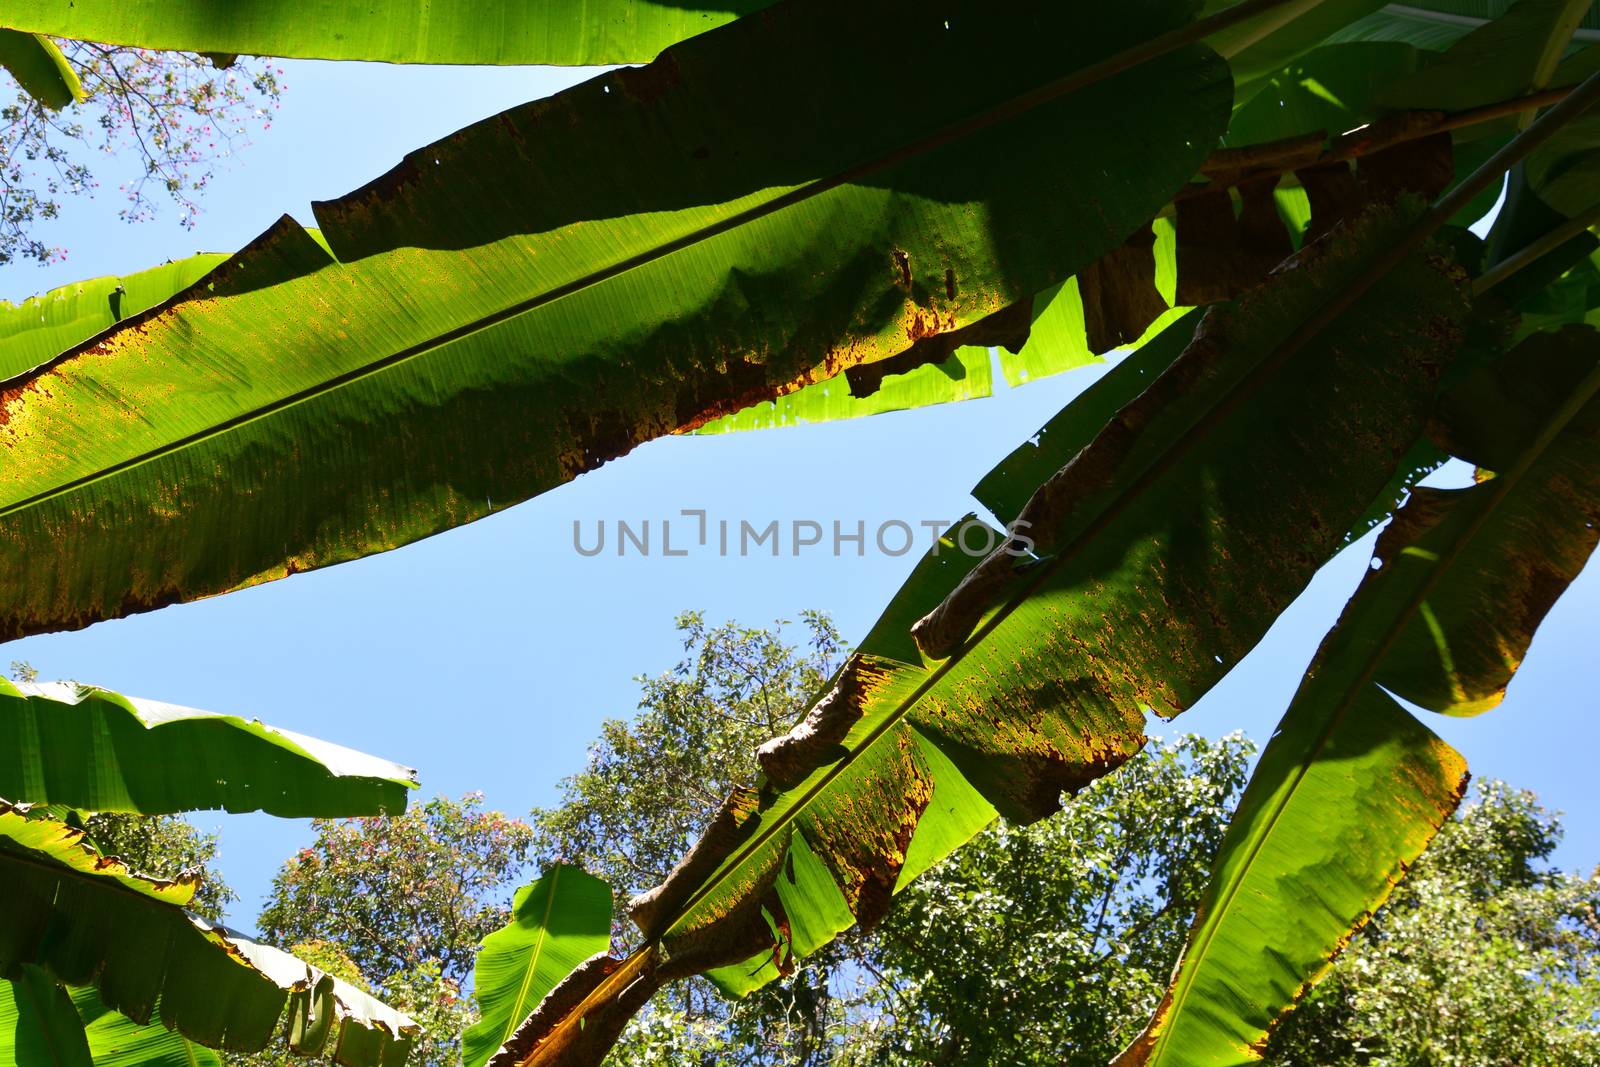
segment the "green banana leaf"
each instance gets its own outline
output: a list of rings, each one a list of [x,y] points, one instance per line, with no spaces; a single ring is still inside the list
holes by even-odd
[[[1187,20],[1184,0],[1143,0],[1102,8],[1034,2],[1004,9],[968,0],[933,11],[911,0],[869,5],[810,0],[786,3],[676,46],[650,67],[621,70],[478,124],[417,153],[375,184],[317,208],[322,242],[287,220],[187,290],[0,388],[0,433],[9,463],[0,501],[0,638],[88,624],[390,549],[518,503],[663,433],[680,431],[975,321],[1076,274],[1141,228],[1196,169],[1227,120],[1229,83],[1223,63],[1195,45],[1078,89],[1078,72]],[[880,42],[891,38],[903,61],[885,65]],[[827,129],[828,137],[790,136],[794,128]]]
[[[66,991],[47,972],[36,966],[24,964],[12,969],[0,982],[0,1062],[23,1067],[90,1067],[94,1064],[82,1021]]]
[[[1592,0],[1521,0],[1502,15],[1471,31],[1420,71],[1385,88],[1381,98],[1391,107],[1457,111],[1534,92],[1549,85],[1580,21],[1592,6]],[[1489,131],[1510,132],[1520,125],[1509,116],[1499,124],[1490,124]],[[1532,116],[1525,114],[1519,124],[1525,126]]]
[[[1418,489],[1376,553],[1384,565],[1372,582],[1396,615],[1406,606],[1416,605],[1376,675],[1376,682],[1400,697],[1434,711],[1455,715],[1476,715],[1498,704],[1546,612],[1582,569],[1600,540],[1600,472],[1593,460],[1600,437],[1600,374],[1600,331],[1587,325],[1529,336],[1500,361],[1470,377],[1446,395],[1433,432],[1450,452],[1481,467],[1483,481],[1460,490]]]
[[[439,5],[416,0],[379,0],[361,5],[263,0],[242,11],[228,0],[78,0],[67,6],[46,0],[14,0],[0,16],[0,25],[63,37],[179,51],[418,63],[595,65],[648,62],[668,45],[772,5],[772,0],[546,0],[536,3],[485,0]],[[1383,0],[1287,0],[1216,36],[1212,44],[1246,71],[1273,69],[1344,24],[1379,7]],[[1237,0],[1207,0],[1202,11],[1211,15],[1234,5]]]
[[[404,812],[408,790],[417,786],[414,770],[337,745],[242,718],[127,697],[106,690],[65,683],[13,683],[0,679],[0,796],[35,804],[64,804],[87,810],[161,814],[195,810],[262,811],[284,817],[339,817]]]
[[[481,1018],[462,1035],[462,1056],[465,1067],[481,1067],[557,984],[587,959],[607,950],[610,940],[612,897],[610,885],[572,865],[558,864],[534,882],[519,889],[513,901],[511,923],[486,937],[475,960],[474,991]]]
[[[1483,26],[1502,18],[1526,0],[1412,0],[1404,4],[1391,4],[1331,34],[1330,41],[1391,41],[1407,43],[1428,51],[1443,52]],[[1600,40],[1600,4],[1591,1],[1579,21],[1574,37],[1574,47]],[[1475,76],[1493,78],[1497,76],[1492,70],[1478,70]]]
[[[1341,30],[1371,15],[1384,6],[1384,0],[1292,0],[1287,3],[1213,37],[1208,42],[1229,60],[1237,84],[1236,103],[1242,105],[1268,84],[1272,75]],[[1227,0],[1208,0],[1204,9],[1208,14],[1234,5]]]
[[[301,58],[445,64],[534,64],[595,65],[648,62],[668,45],[766,6],[771,0],[471,0],[444,4],[418,0],[372,0],[358,5],[327,0],[259,0],[244,8],[234,0],[76,0],[69,4],[44,0],[11,0],[0,14],[0,25],[76,39],[160,49],[210,53],[268,55]]]
[[[1587,326],[1528,338],[1499,363],[1472,376],[1446,396],[1434,433],[1453,453],[1494,466],[1495,476],[1464,490],[1418,489],[1378,540],[1372,570],[1328,637],[1251,780],[1226,838],[1173,985],[1146,1032],[1117,1064],[1235,1064],[1327,969],[1330,958],[1383,900],[1455,806],[1465,786],[1465,762],[1388,693],[1436,712],[1473,715],[1498,703],[1545,614],[1585,564],[1600,537],[1600,475],[1592,461],[1600,434],[1600,333]]]
[[[1387,112],[1379,97],[1390,86],[1422,69],[1424,53],[1409,45],[1395,42],[1358,41],[1321,46],[1272,74],[1269,85],[1235,111],[1227,136],[1229,146],[1272,141],[1320,129],[1333,136],[1372,121]]]
[[[26,93],[45,108],[58,110],[83,98],[83,90],[77,75],[58,47],[45,36],[0,27],[0,64]]]
[[[1367,273],[1373,256],[1409,224],[1414,213],[1377,210],[1301,255],[1297,265],[1235,303],[1212,309],[1184,353],[1106,424],[1102,408],[1075,421],[1084,443],[1073,462],[1039,486],[1011,524],[1031,547],[970,520],[954,528],[920,564],[863,643],[798,726],[760,749],[760,786],[736,792],[666,882],[632,904],[645,944],[515,1049],[539,1064],[596,1063],[605,1043],[589,1035],[615,1033],[637,1004],[623,993],[700,971],[735,996],[766,984],[853,923],[868,929],[886,910],[891,895],[1000,814],[1027,823],[1058,809],[1062,797],[1118,766],[1141,747],[1147,708],[1170,717],[1194,702],[1249,650],[1339,544],[1344,531],[1393,472],[1396,457],[1420,433],[1437,376],[1467,313],[1463,274],[1436,255],[1418,256],[1381,279],[1303,349],[1279,351],[1303,317]],[[1189,339],[1190,317],[1117,368],[1113,376]],[[981,564],[963,551],[1000,542]],[[1102,381],[1082,402],[1103,405]]]
[[[1554,269],[1560,272],[1553,280],[1537,279],[1527,292],[1518,296],[1514,304],[1520,315],[1519,335],[1524,336],[1569,324],[1587,323],[1592,326],[1600,326],[1600,242],[1590,230],[1581,235],[1586,239],[1574,250],[1580,253],[1570,267],[1561,271],[1559,263]]]
[[[1526,161],[1524,173],[1529,186],[1546,205],[1569,217],[1591,216],[1600,206],[1600,116],[1592,111],[1568,124]]]
[[[58,288],[15,305],[0,300],[0,383],[20,375],[109,328],[124,318],[140,313],[187,288],[228,257],[216,254],[202,254],[123,277],[101,277]]]
[[[70,990],[71,1001],[80,1016],[94,1067],[224,1067],[222,1059],[215,1051],[196,1044],[157,1022],[141,1026],[107,1007],[93,987],[77,987]]]
[[[85,843],[82,831],[0,801],[0,880],[8,887],[0,919],[0,972],[28,963],[45,968],[59,983],[95,986],[106,1005],[142,1026],[158,1016],[161,1024],[204,1046],[252,1053],[266,1046],[288,1011],[289,1048],[308,1054],[322,1053],[335,1031],[334,1056],[349,1067],[399,1067],[414,1037],[415,1023],[351,986],[283,953],[183,910],[196,888],[193,878],[159,880],[138,875]]]

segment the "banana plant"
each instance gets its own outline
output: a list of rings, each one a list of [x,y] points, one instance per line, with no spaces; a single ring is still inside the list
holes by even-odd
[[[167,1028],[205,1046],[252,1053],[266,1046],[284,1021],[289,1049],[306,1055],[330,1050],[342,1063],[389,1066],[403,1063],[416,1029],[414,1022],[351,986],[291,956],[185,910],[197,887],[192,876],[167,881],[139,875],[86,842],[82,830],[16,805],[0,804],[0,866],[9,889],[6,905],[0,912],[0,971],[11,973],[27,964],[42,968],[63,985],[93,985],[108,1006],[143,1027],[156,1017]]]
[[[262,811],[282,817],[338,817],[404,813],[408,790],[417,786],[414,770],[348,748],[238,717],[129,697],[98,688],[66,683],[13,683],[0,678],[0,795],[39,804],[60,804],[91,811],[163,814],[197,810]]]
[[[772,980],[846,928],[878,921],[898,889],[999,815],[1027,823],[1139,750],[1147,713],[1178,715],[1242,658],[1327,559],[1404,497],[1418,472],[1452,454],[1478,462],[1487,480],[1449,501],[1414,489],[1380,544],[1380,562],[1320,652],[1248,790],[1168,999],[1123,1062],[1234,1062],[1247,1057],[1450,814],[1465,764],[1384,690],[1448,713],[1489,707],[1541,618],[1594,544],[1573,526],[1532,552],[1540,510],[1590,502],[1587,474],[1600,196],[1594,11],[1573,0],[1524,0],[1506,9],[1450,0],[1396,10],[1370,0],[1138,0],[1111,7],[781,1],[673,44],[704,12],[634,0],[580,6],[473,3],[444,14],[397,0],[306,19],[271,1],[227,23],[206,3],[20,3],[0,17],[9,30],[220,51],[405,60],[611,62],[657,57],[459,131],[317,213],[316,231],[284,220],[239,254],[89,283],[0,315],[0,431],[10,474],[0,492],[0,638],[84,625],[393,548],[532,497],[659,435],[858,414],[983,393],[993,345],[1012,380],[1063,370],[1129,344],[1137,351],[993,471],[975,491],[1006,529],[967,519],[947,532],[801,722],[757,752],[751,787],[735,791],[665,883],[633,902],[637,947],[546,968],[539,950],[559,913],[555,881],[487,951],[485,1002],[499,1064],[597,1064],[628,1020],[667,981],[702,973],[735,996]],[[300,997],[300,1041],[315,1045],[348,1001],[226,972],[255,1001],[220,1033],[191,1021],[209,1039],[255,1041],[275,997]],[[75,975],[116,940],[89,941],[72,960],[22,926],[10,965]],[[161,914],[200,969],[238,938]],[[378,1059],[403,1053],[403,1025],[343,1026]],[[144,910],[183,890],[106,871]],[[1486,244],[1460,228],[1486,212],[1508,171],[1507,202]],[[77,853],[59,847],[38,876],[78,886]],[[99,989],[137,1024],[148,990]],[[54,996],[35,999],[41,1028],[62,1017]],[[240,752],[272,741],[233,727]]]
[[[971,522],[958,528],[920,566],[800,725],[760,749],[758,785],[734,794],[669,879],[631,905],[645,942],[627,957],[588,970],[560,1013],[542,1010],[507,1049],[507,1062],[596,1064],[644,996],[673,978],[703,972],[730,994],[742,994],[774,979],[850,925],[869,927],[886,911],[893,892],[1000,815],[1027,823],[1057,810],[1061,796],[1116,768],[1143,745],[1144,708],[1174,716],[1201,696],[1245,653],[1334,551],[1424,426],[1434,387],[1469,314],[1468,280],[1441,246],[1423,246],[1382,276],[1372,276],[1377,254],[1416,230],[1416,209],[1376,207],[1358,222],[1305,249],[1273,283],[1174,327],[1096,386],[1044,438],[1073,459],[1016,504],[1015,474],[1040,446],[1026,444],[985,483],[1011,520],[1009,536],[977,526],[1002,545],[974,567],[958,546],[978,541]],[[1296,340],[1305,318],[1343,302],[1314,336]],[[1150,370],[1167,347],[1182,351],[1155,375]],[[1321,445],[1330,438],[1350,443],[1334,458]]]

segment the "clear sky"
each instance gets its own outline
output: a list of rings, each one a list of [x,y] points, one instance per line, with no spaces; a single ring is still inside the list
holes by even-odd
[[[558,779],[579,769],[602,718],[629,715],[636,703],[635,675],[666,670],[680,654],[672,618],[684,608],[758,625],[813,607],[831,612],[848,638],[860,638],[909,570],[915,556],[790,554],[722,557],[699,549],[684,557],[617,555],[580,556],[573,548],[573,522],[582,521],[587,544],[600,520],[659,521],[699,507],[713,520],[840,523],[953,520],[974,506],[968,492],[981,475],[1098,376],[1081,369],[979,401],[841,423],[721,437],[665,439],[508,512],[394,552],[223,597],[62,634],[13,642],[0,658],[31,660],[45,678],[72,678],[137,695],[258,718],[420,767],[423,795],[482,790],[491,805],[514,815],[555,800]],[[285,61],[283,112],[209,189],[197,230],[179,230],[174,210],[138,227],[118,222],[115,166],[107,162],[99,199],[69,204],[62,220],[40,237],[71,250],[67,262],[44,270],[25,264],[0,269],[0,298],[13,299],[81,278],[138,269],[200,250],[232,251],[287,212],[310,224],[309,201],[342,194],[386,170],[405,153],[476,119],[586,77],[581,71],[414,68]],[[1587,869],[1600,862],[1600,801],[1593,786],[1600,725],[1591,667],[1600,620],[1600,571],[1591,566],[1552,612],[1501,708],[1473,720],[1424,719],[1467,756],[1475,773],[1534,788],[1568,819],[1562,864]],[[1152,733],[1244,731],[1264,744],[1322,635],[1368,564],[1366,543],[1334,560],[1250,657],[1198,706]],[[280,861],[311,837],[305,823],[202,812],[194,822],[222,833],[221,868],[242,897],[229,921],[249,928]]]

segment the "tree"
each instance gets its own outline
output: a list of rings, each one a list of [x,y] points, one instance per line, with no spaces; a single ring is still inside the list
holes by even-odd
[[[1245,777],[1253,745],[1235,735],[1213,742],[1191,735],[1151,745],[1119,772],[1090,785],[1054,819],[1027,827],[995,825],[907,888],[879,928],[802,962],[794,974],[733,1005],[699,981],[680,987],[633,1022],[606,1062],[621,1067],[835,1064],[839,1067],[909,1067],[913,1064],[1103,1064],[1126,1045],[1158,1002],[1183,943]],[[1431,1067],[1592,1062],[1600,1035],[1600,876],[1584,879],[1542,865],[1560,838],[1560,823],[1528,794],[1488,780],[1441,832],[1399,889],[1337,958],[1330,975],[1274,1035],[1266,1059],[1283,1067],[1425,1064]],[[563,803],[535,811],[533,853],[542,865],[575,861],[611,880],[619,901],[662,877],[690,827],[710,820],[719,789],[684,789],[688,781],[732,789],[741,751],[801,709],[838,654],[838,637],[826,617],[806,612],[806,646],[790,646],[783,628],[709,627],[697,612],[679,617],[686,655],[675,669],[641,679],[640,708],[629,721],[607,720],[583,771],[564,782]]]
[[[62,51],[82,86],[81,99],[58,111],[18,89],[0,113],[0,265],[27,259],[43,264],[66,258],[66,250],[50,246],[33,234],[39,223],[60,217],[66,196],[92,196],[99,187],[93,153],[132,162],[134,172],[118,185],[126,203],[119,215],[131,223],[153,218],[166,198],[177,208],[179,225],[193,228],[205,188],[219,167],[232,160],[255,129],[268,130],[281,95],[281,69],[258,57],[214,56],[105,45],[87,41],[62,41]]]
[[[265,940],[304,955],[309,950],[336,954],[365,987],[415,1018],[423,1031],[410,1063],[435,1067],[459,1058],[459,1035],[475,1018],[470,1000],[460,992],[480,941],[504,922],[513,889],[525,870],[534,832],[526,823],[485,807],[483,795],[474,793],[455,801],[439,796],[398,816],[314,821],[315,841],[283,864],[257,923]]]
[[[1544,865],[1561,837],[1559,818],[1538,805],[1533,793],[1490,780],[1479,783],[1476,798],[1442,831],[1396,893],[1340,955],[1330,975],[1283,1024],[1266,1047],[1267,1062],[1288,1067],[1389,1067],[1494,1067],[1527,1064],[1576,1067],[1600,1061],[1600,870],[1585,878]]]

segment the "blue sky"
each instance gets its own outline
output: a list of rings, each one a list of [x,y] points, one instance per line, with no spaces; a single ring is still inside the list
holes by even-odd
[[[483,790],[490,805],[515,815],[555,799],[558,779],[579,769],[601,719],[631,714],[637,700],[633,676],[667,669],[680,654],[672,618],[684,608],[758,625],[814,607],[831,612],[848,637],[860,637],[909,570],[914,556],[804,554],[723,558],[700,550],[682,558],[581,556],[572,548],[575,519],[591,540],[597,520],[659,520],[702,507],[713,520],[841,523],[952,520],[973,507],[968,491],[981,475],[1098,376],[1081,369],[980,401],[856,421],[732,436],[659,440],[571,484],[492,518],[395,552],[223,597],[64,634],[14,641],[0,658],[30,660],[46,678],[73,678],[136,695],[251,716],[418,766],[424,794]],[[115,163],[105,163],[100,197],[69,204],[64,219],[39,235],[70,250],[68,262],[46,269],[25,265],[0,270],[0,298],[15,299],[81,278],[134,270],[199,250],[232,251],[288,212],[310,223],[309,201],[341,194],[380,174],[408,151],[483,116],[582,79],[582,71],[420,68],[287,61],[282,114],[210,187],[196,231],[180,230],[174,209],[138,227],[118,222]],[[1552,612],[1501,708],[1473,720],[1425,719],[1468,757],[1474,772],[1534,788],[1568,818],[1562,864],[1587,869],[1600,862],[1600,800],[1591,786],[1600,715],[1587,667],[1600,621],[1600,571],[1591,566]],[[1365,544],[1332,561],[1250,657],[1197,707],[1154,733],[1244,731],[1264,743],[1323,634],[1367,565]],[[222,832],[222,869],[242,897],[229,920],[249,928],[279,862],[311,837],[304,822],[202,813],[195,823]]]

